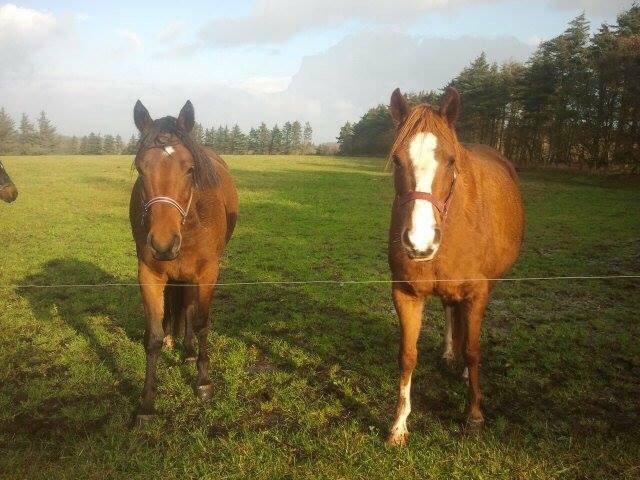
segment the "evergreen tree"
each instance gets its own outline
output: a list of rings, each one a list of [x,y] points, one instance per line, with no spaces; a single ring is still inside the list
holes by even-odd
[[[124,146],[122,138],[119,134],[115,136],[114,147],[114,153],[119,155],[123,154]]]
[[[233,154],[241,154],[245,153],[246,145],[246,140],[245,136],[238,125],[236,123],[229,134],[229,152]]]
[[[102,153],[104,154],[111,155],[116,153],[115,143],[115,139],[114,135],[106,134],[103,140],[102,147]]]
[[[312,153],[313,149],[313,130],[309,122],[305,122],[302,140],[303,144],[302,149],[304,154]]]
[[[123,153],[127,154],[128,155],[134,155],[137,153],[138,147],[138,140],[135,135],[131,135],[131,136],[125,148]]]
[[[271,141],[271,133],[264,122],[262,122],[258,130],[258,140],[259,138],[258,144],[257,153],[264,154],[270,153],[269,152]]]
[[[30,155],[37,153],[38,145],[38,138],[37,133],[33,124],[25,113],[23,113],[20,121],[18,137],[18,150],[21,155]]]
[[[353,140],[354,134],[353,125],[348,121],[340,130],[339,134],[337,138],[337,142],[339,146],[339,155],[351,155],[353,152]]]
[[[194,141],[197,143],[202,145],[204,142],[204,130],[201,124],[197,122],[195,122],[194,126],[190,134]]]
[[[57,141],[56,130],[47,117],[45,112],[41,111],[38,121],[38,149],[40,154],[49,154],[53,153],[57,145]]]
[[[259,131],[255,128],[252,127],[249,132],[247,139],[247,153],[253,154],[258,153],[260,148],[260,144]]]
[[[4,108],[0,108],[0,155],[5,155],[13,153],[17,150],[17,134],[14,121],[6,112]]]
[[[282,130],[278,129],[278,133],[280,134],[281,138],[279,142],[280,145],[278,153],[288,154],[291,153],[292,147],[292,123],[288,121],[284,123]]]
[[[291,130],[290,149],[289,153],[299,154],[302,153],[302,128],[300,122],[296,120],[291,125]]]
[[[267,153],[272,154],[279,154],[286,153],[284,149],[283,138],[283,134],[277,124],[275,124],[271,132],[269,145]]]

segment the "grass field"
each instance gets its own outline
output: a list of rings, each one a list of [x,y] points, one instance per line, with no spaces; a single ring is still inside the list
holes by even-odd
[[[214,299],[211,374],[216,390],[212,403],[200,403],[193,393],[195,367],[183,364],[180,350],[163,352],[159,368],[158,420],[144,429],[131,428],[144,374],[143,317],[137,287],[0,289],[0,478],[14,478],[365,478],[640,478],[640,280],[620,279],[500,283],[496,290],[483,329],[481,378],[487,427],[478,437],[465,437],[460,434],[466,391],[457,373],[440,366],[443,318],[439,302],[430,302],[420,344],[421,357],[415,375],[408,448],[389,448],[384,442],[396,402],[398,333],[388,285],[220,286]],[[393,191],[381,160],[308,157],[250,157],[227,157],[240,189],[241,211],[238,227],[224,261],[221,281],[388,279],[385,240]],[[54,284],[135,283],[136,259],[127,219],[128,197],[134,178],[130,157],[3,157],[21,193],[14,205],[0,205],[0,284]],[[618,275],[640,273],[640,180],[556,173],[522,173],[528,223],[524,251],[511,276]]]

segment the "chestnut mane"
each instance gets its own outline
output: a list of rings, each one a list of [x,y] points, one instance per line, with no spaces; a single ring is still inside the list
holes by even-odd
[[[440,141],[450,144],[458,157],[463,147],[459,142],[454,128],[448,125],[446,121],[435,111],[433,107],[427,104],[421,104],[412,108],[407,117],[398,127],[396,137],[391,149],[388,161],[390,161],[400,148],[407,143],[409,139],[419,132],[432,132]]]

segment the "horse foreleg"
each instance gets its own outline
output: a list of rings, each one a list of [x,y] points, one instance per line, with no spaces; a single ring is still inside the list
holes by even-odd
[[[417,362],[417,343],[420,331],[424,303],[424,299],[410,295],[399,289],[393,289],[393,296],[394,303],[399,319],[401,335],[399,354],[399,364],[401,369],[399,387],[399,393],[396,416],[388,438],[388,443],[395,445],[405,445],[409,434],[406,422],[411,409],[410,395],[412,374]]]
[[[479,382],[480,346],[480,332],[483,319],[488,301],[488,289],[478,293],[472,298],[464,302],[463,307],[464,316],[466,320],[466,342],[464,350],[464,355],[468,372],[468,392],[469,404],[467,420],[467,424],[469,428],[474,429],[481,427],[484,422],[484,418],[480,407],[481,397]]]
[[[197,315],[198,307],[198,286],[188,286],[185,291],[182,318],[184,325],[185,358],[185,362],[191,363],[195,363],[197,359],[197,354],[193,328],[194,317]]]
[[[139,267],[139,280],[143,305],[145,310],[146,324],[145,335],[146,367],[145,378],[140,409],[138,414],[137,423],[143,423],[154,414],[154,404],[156,393],[156,373],[158,357],[163,344],[164,332],[163,327],[164,297],[164,287],[166,283],[166,278],[159,276],[142,264]]]

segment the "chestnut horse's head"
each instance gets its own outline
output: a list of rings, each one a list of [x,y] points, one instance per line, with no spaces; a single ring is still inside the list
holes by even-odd
[[[172,260],[178,255],[182,240],[182,226],[186,221],[192,206],[194,194],[198,189],[205,189],[217,184],[217,176],[212,163],[200,146],[195,143],[189,134],[193,128],[195,122],[193,105],[188,100],[176,118],[168,116],[154,121],[139,99],[134,108],[134,121],[141,134],[140,146],[135,159],[135,166],[142,182],[144,219],[149,229],[147,243],[155,258],[159,260]]]
[[[438,250],[442,236],[444,222],[454,189],[457,172],[457,163],[462,148],[457,139],[454,127],[459,107],[459,93],[453,88],[449,86],[438,109],[424,104],[411,108],[398,88],[392,93],[390,107],[391,114],[398,126],[390,157],[393,161],[396,196],[394,215],[399,215],[399,240],[410,258],[417,261],[433,260]]]
[[[5,202],[10,203],[15,201],[18,195],[18,191],[5,169],[3,164],[0,161],[0,199]]]

